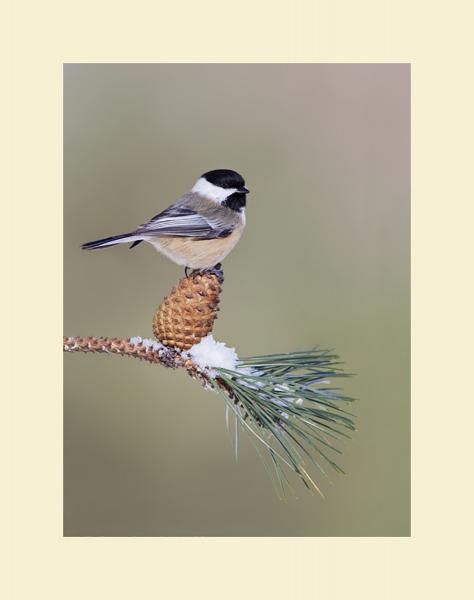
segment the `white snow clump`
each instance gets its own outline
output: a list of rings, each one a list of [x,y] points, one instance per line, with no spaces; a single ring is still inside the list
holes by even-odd
[[[234,348],[227,347],[225,343],[215,341],[211,333],[185,353],[192,359],[197,366],[204,370],[208,370],[209,376],[214,377],[218,374],[211,368],[222,368],[230,370],[236,370],[238,356]]]

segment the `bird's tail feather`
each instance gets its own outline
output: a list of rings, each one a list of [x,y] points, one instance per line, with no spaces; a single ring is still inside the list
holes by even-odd
[[[135,244],[144,239],[131,233],[123,234],[100,239],[85,243],[81,245],[81,249],[90,250],[97,249],[118,244],[125,243],[134,242]]]

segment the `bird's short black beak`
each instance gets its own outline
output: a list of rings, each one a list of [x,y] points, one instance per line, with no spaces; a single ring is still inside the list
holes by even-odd
[[[250,193],[248,189],[246,187],[242,187],[238,189],[238,192],[241,193],[246,194]]]

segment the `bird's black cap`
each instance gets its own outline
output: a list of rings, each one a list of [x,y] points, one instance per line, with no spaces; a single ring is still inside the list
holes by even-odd
[[[244,188],[245,182],[243,178],[240,174],[235,171],[227,169],[216,169],[203,174],[202,177],[206,179],[208,182],[225,189],[234,188]]]

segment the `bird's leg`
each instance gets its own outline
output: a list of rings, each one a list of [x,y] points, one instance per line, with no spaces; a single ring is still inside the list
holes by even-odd
[[[186,266],[185,269],[185,277],[188,277],[188,273],[189,267]]]
[[[196,269],[192,271],[192,274],[199,274],[197,273],[215,275],[218,279],[221,284],[223,283],[224,279],[224,275],[221,263],[218,263],[213,267],[205,269]]]

